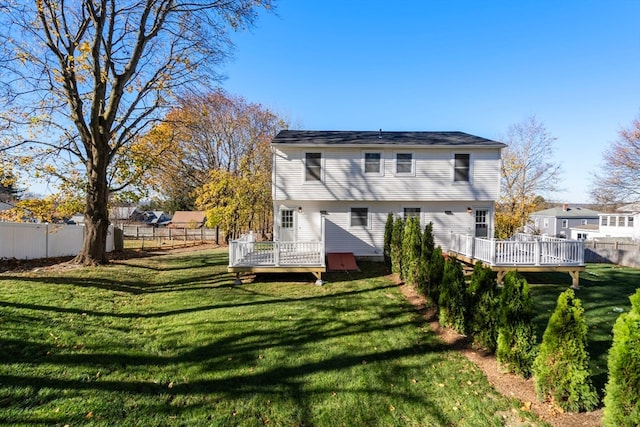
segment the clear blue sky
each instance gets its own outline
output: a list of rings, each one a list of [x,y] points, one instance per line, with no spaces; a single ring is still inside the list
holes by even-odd
[[[640,0],[524,1],[420,0],[392,1],[336,0],[279,0],[277,15],[264,14],[251,31],[233,34],[235,58],[220,70],[228,77],[222,85],[229,92],[272,109],[290,120],[292,128],[322,130],[457,130],[501,141],[509,126],[535,114],[557,140],[556,161],[563,165],[563,191],[548,196],[549,201],[589,202],[590,178],[601,162],[601,154],[622,127],[627,127],[640,113]]]

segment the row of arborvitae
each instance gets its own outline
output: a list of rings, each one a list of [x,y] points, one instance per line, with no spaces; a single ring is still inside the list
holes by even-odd
[[[440,323],[472,338],[474,344],[496,354],[498,361],[503,368],[527,378],[533,375],[538,398],[552,402],[563,410],[575,412],[594,409],[598,403],[598,396],[592,384],[588,369],[589,357],[586,350],[587,330],[580,301],[570,288],[559,296],[556,309],[550,319],[541,344],[537,346],[532,318],[534,313],[528,284],[524,278],[514,271],[505,275],[502,290],[496,284],[495,273],[478,263],[467,286],[461,265],[455,260],[444,260],[441,249],[434,247],[432,224],[428,224],[422,233],[417,219],[402,220],[389,215],[385,232],[385,260],[390,269],[408,284],[415,285],[427,298],[429,303],[438,307]],[[621,316],[614,329],[614,344],[609,357],[610,376],[606,396],[603,422],[607,425],[640,425],[640,408],[636,407],[640,386],[640,291],[632,300],[634,307],[631,313]]]

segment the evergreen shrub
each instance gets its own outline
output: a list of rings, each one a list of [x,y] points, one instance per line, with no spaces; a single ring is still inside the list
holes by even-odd
[[[466,334],[466,288],[462,266],[456,259],[450,259],[445,262],[444,271],[438,305],[439,307],[439,321],[441,325],[452,328],[462,334]]]
[[[440,293],[444,270],[445,260],[443,256],[442,249],[438,246],[433,252],[428,267],[428,284],[426,292],[426,295],[428,299],[428,303],[433,306],[437,306],[439,302]]]
[[[476,346],[481,347],[494,353],[497,345],[498,328],[499,324],[500,308],[499,290],[496,283],[496,274],[488,267],[483,266],[482,262],[477,262],[474,268],[469,287],[469,324],[468,331],[472,335],[473,341]]]
[[[392,212],[389,212],[385,225],[384,236],[383,250],[384,262],[388,269],[391,270],[391,246],[392,234],[393,230],[394,216]]]
[[[604,426],[640,426],[640,420],[640,288],[630,298],[632,306],[630,312],[621,314],[614,325],[613,332],[613,343],[608,355],[608,381],[605,388],[604,406],[602,422]]]
[[[419,276],[422,245],[422,235],[418,218],[412,217],[404,221],[406,222],[403,239],[403,248],[402,264],[403,276],[405,283],[415,286],[418,284]]]
[[[533,374],[537,396],[541,400],[550,400],[557,406],[565,411],[576,412],[593,410],[599,401],[597,393],[592,383],[589,371],[589,356],[586,350],[587,338],[587,326],[583,315],[584,311],[579,300],[572,289],[568,289],[558,296],[556,309],[550,318],[533,365]]]
[[[404,232],[404,223],[403,219],[398,217],[394,219],[392,230],[392,234],[390,247],[391,259],[391,269],[392,273],[397,274],[402,280],[402,244]]]

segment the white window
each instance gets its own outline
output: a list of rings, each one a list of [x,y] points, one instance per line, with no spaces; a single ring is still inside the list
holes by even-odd
[[[470,182],[470,154],[454,154],[454,182]]]
[[[608,217],[602,216],[601,219],[601,226],[608,226]]]
[[[617,226],[620,227],[624,227],[625,217],[619,216],[621,217],[617,217],[618,222]]]
[[[629,216],[628,218],[627,216],[627,226],[629,227],[633,227],[634,225],[634,218],[633,216]]]
[[[485,238],[488,237],[488,210],[475,210],[475,237]]]
[[[568,221],[567,219],[563,219],[562,222],[562,228],[566,228],[564,229],[568,228]]]
[[[583,240],[587,239],[588,234],[586,233],[578,233],[577,236],[578,239],[582,239]]]
[[[414,174],[414,159],[412,153],[396,153],[396,175],[410,175]]]
[[[368,208],[356,207],[351,208],[350,217],[350,227],[369,227]]]
[[[379,152],[363,152],[364,174],[383,175],[384,166],[383,165],[382,154]]]
[[[305,181],[322,181],[322,154],[317,152],[310,152],[305,154]]]
[[[549,228],[549,219],[547,218],[546,217],[543,221],[543,228],[545,228],[545,229]]]

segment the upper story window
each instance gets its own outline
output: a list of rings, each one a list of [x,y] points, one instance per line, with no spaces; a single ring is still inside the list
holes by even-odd
[[[634,218],[633,216],[629,216],[628,218],[627,216],[627,226],[629,227],[633,227],[634,225]]]
[[[316,152],[314,153],[305,153],[305,181],[322,181],[322,154]]]
[[[543,223],[543,228],[545,228],[545,229],[549,228],[549,222],[548,218],[544,218]]]
[[[414,161],[412,153],[396,153],[396,174],[410,175],[414,173]]]
[[[562,222],[562,228],[568,228],[568,221],[567,219],[563,219]]]
[[[364,152],[364,170],[365,174],[373,174],[382,175],[383,170],[382,157],[381,152]]]
[[[454,154],[454,182],[470,182],[470,154]]]
[[[586,225],[588,224],[588,220],[586,219],[582,219],[581,222],[582,225]]]
[[[360,207],[356,208],[351,208],[350,215],[350,227],[368,227],[369,223],[368,218],[368,208],[363,208]]]

